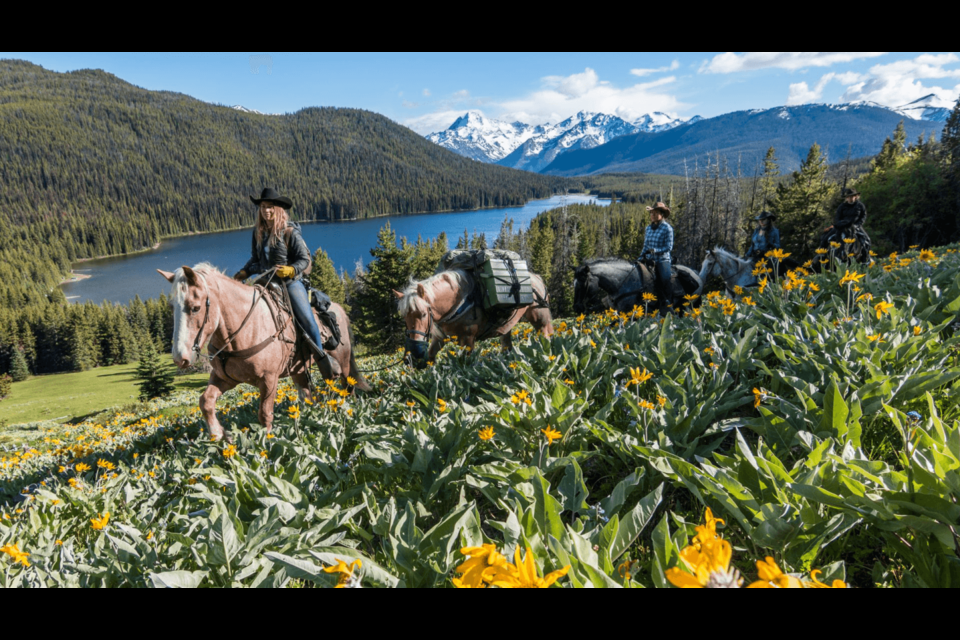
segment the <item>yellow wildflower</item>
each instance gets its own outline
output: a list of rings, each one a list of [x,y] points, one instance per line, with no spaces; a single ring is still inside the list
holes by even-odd
[[[336,588],[348,588],[360,586],[360,577],[354,575],[354,571],[358,569],[362,566],[361,560],[357,559],[348,566],[344,561],[338,559],[337,564],[329,567],[324,567],[323,571],[327,573],[336,573],[340,574]]]
[[[831,247],[835,249],[839,249],[841,246],[841,244],[836,242],[831,241],[830,243],[829,243]]]
[[[775,249],[771,251],[768,251],[765,255],[768,257],[773,258],[778,260],[782,260],[792,255],[791,253],[786,253],[781,249]]]
[[[919,259],[926,262],[929,262],[936,259],[936,253],[926,249],[921,251],[919,255]]]
[[[658,395],[657,398],[658,404],[662,407],[664,407],[667,401],[667,398]]]
[[[566,575],[570,568],[570,564],[559,570],[552,572],[541,578],[536,567],[530,547],[526,547],[526,557],[522,559],[519,544],[515,551],[515,564],[508,563],[494,567],[489,583],[500,588],[548,588],[560,578]]]
[[[532,406],[532,402],[531,398],[526,390],[521,390],[511,396],[511,402],[514,404],[518,404],[525,403],[529,406]]]
[[[358,383],[358,381],[352,377],[348,376],[347,380],[347,384],[350,386],[356,386]]]
[[[222,453],[223,457],[228,459],[235,456],[237,452],[236,446],[231,444],[224,449]],[[153,477],[153,473],[151,471],[151,477]]]
[[[0,548],[0,553],[4,553],[10,556],[14,562],[19,563],[24,566],[27,567],[31,566],[27,558],[30,554],[19,550],[18,546],[14,544],[8,544]]]
[[[844,238],[842,242],[849,245],[852,244],[857,241],[856,240],[855,238]]]
[[[758,293],[762,295],[765,288],[768,284],[768,279],[766,276],[757,284],[759,284]]]
[[[109,462],[102,459],[98,459],[97,464],[98,467],[105,470],[110,471],[114,470],[116,468],[115,465]]]
[[[488,441],[492,439],[495,434],[494,430],[492,426],[488,426],[479,430],[478,437],[483,441]]]
[[[756,304],[753,300],[751,296],[746,296],[741,299],[742,303],[748,306],[756,306]]]
[[[920,326],[914,326],[913,329],[913,335],[916,336],[920,335],[920,334],[922,330]]]
[[[638,402],[638,404],[642,409],[651,410],[655,409],[655,406],[650,402],[641,398]]]
[[[866,274],[861,274],[854,272],[852,273],[848,270],[846,270],[845,275],[841,279],[839,283],[840,287],[846,284],[856,283],[863,278]]]
[[[882,315],[889,312],[894,306],[892,303],[881,301],[874,308],[876,312],[877,319],[880,319]]]
[[[703,352],[708,355],[712,355],[715,353],[714,349],[710,347],[703,348]]]
[[[742,295],[743,293],[743,289],[740,285],[735,285],[734,288],[734,293],[738,296]]]
[[[546,429],[542,430],[541,431],[547,439],[548,446],[553,444],[553,440],[558,440],[562,438],[562,434],[548,425]]]
[[[447,405],[447,404],[443,399],[439,398],[437,400],[438,409],[441,413],[446,411]]]
[[[823,572],[817,569],[813,569],[810,574],[811,581],[803,581],[803,588],[831,588],[838,589],[836,588],[844,589],[848,587],[843,581],[836,579],[832,581],[831,585],[820,582],[816,576]]]
[[[754,403],[754,407],[757,408],[759,407],[762,401],[766,397],[766,393],[762,389],[754,388],[753,393],[755,397]]]
[[[647,292],[642,295],[642,299],[645,301],[650,302],[656,302],[657,299],[655,295],[648,292]]]
[[[776,564],[774,558],[768,556],[764,561],[757,561],[756,566],[757,566],[759,579],[746,587],[748,588],[803,588],[803,583],[798,579],[783,573]]]
[[[94,530],[101,531],[106,527],[110,519],[110,513],[106,512],[102,517],[95,519],[91,519],[91,526]]]
[[[648,372],[644,367],[643,373],[640,372],[640,367],[636,368],[630,368],[631,379],[627,383],[628,386],[632,384],[638,385],[652,378],[653,373]]]
[[[874,335],[868,335],[865,337],[872,342],[876,342],[881,343],[885,342],[882,338],[881,334],[878,334]]]
[[[815,250],[815,253],[819,255],[824,255],[828,253],[828,250],[825,248],[819,248]]]
[[[88,465],[83,463],[78,463],[75,467],[75,468],[76,473],[82,473],[90,470],[92,468]]]
[[[497,567],[505,567],[509,564],[505,557],[497,551],[496,546],[492,544],[484,544],[479,547],[465,547],[461,549],[461,553],[469,558],[455,568],[455,572],[460,574],[460,578],[453,578],[453,584],[458,588],[484,588],[486,581],[492,578],[494,572]]]

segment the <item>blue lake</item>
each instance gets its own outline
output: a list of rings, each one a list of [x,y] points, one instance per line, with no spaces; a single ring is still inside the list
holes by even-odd
[[[74,271],[91,277],[63,284],[62,289],[71,302],[108,301],[126,303],[138,295],[143,299],[158,297],[162,293],[169,293],[169,285],[155,270],[172,271],[184,265],[193,265],[207,260],[230,275],[240,269],[249,257],[252,230],[248,229],[182,237],[163,241],[157,249],[136,254],[87,261],[74,265]],[[491,245],[496,238],[505,215],[514,221],[514,231],[527,228],[530,221],[540,212],[561,206],[563,197],[557,196],[548,199],[534,200],[522,206],[457,212],[384,217],[351,221],[306,223],[302,225],[304,239],[311,252],[323,247],[337,268],[352,271],[358,259],[366,263],[371,260],[370,249],[376,246],[378,230],[388,221],[398,238],[405,237],[412,242],[419,236],[426,240],[445,232],[452,248],[466,229],[470,234],[483,232]],[[567,195],[567,204],[595,202],[605,206],[610,201],[586,195]],[[255,212],[251,204],[250,223],[254,222]]]

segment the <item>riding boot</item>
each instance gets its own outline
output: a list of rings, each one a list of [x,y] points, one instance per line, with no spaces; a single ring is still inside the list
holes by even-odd
[[[318,346],[307,336],[303,336],[304,341],[305,340],[315,356],[318,369],[324,378],[330,380],[334,380],[342,375],[342,370],[338,361],[327,353],[323,348]]]

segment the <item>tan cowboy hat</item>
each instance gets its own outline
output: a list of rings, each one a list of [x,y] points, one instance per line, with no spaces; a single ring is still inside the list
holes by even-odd
[[[657,202],[655,206],[652,207],[648,206],[646,208],[647,211],[659,211],[665,217],[669,217],[671,213],[670,209],[665,203],[661,202]]]

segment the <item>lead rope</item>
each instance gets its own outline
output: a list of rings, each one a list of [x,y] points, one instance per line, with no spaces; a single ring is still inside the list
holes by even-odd
[[[212,355],[205,355],[200,352],[201,347],[199,343],[202,335],[203,329],[206,323],[210,304],[209,295],[208,293],[206,304],[207,309],[205,314],[205,318],[197,335],[193,349],[199,357],[203,357],[210,361],[219,356],[228,347],[243,328],[249,319],[258,302],[258,296],[261,292],[260,288],[255,287],[253,302],[247,314],[238,329],[228,336],[223,346]],[[272,269],[264,287],[268,286],[275,274],[275,269]]]

